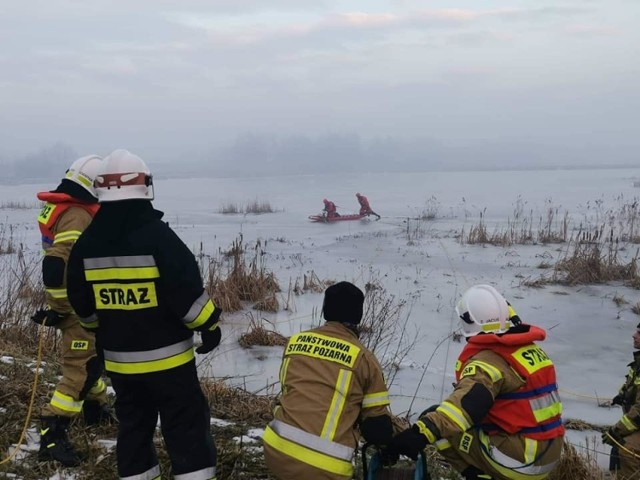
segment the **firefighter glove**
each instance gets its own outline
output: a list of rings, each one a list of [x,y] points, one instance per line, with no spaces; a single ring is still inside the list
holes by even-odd
[[[210,330],[201,332],[202,345],[196,349],[196,353],[200,354],[209,353],[219,345],[221,338],[221,330],[219,326],[212,331]]]
[[[66,316],[54,310],[48,309],[39,309],[31,318],[31,320],[40,325],[50,326],[49,327],[58,325]]]
[[[410,428],[405,430],[396,435],[392,440],[388,448],[390,454],[402,454],[414,460],[417,460],[418,455],[429,443],[429,441],[425,435],[420,432],[420,429],[416,423]]]
[[[615,430],[616,429],[612,427],[605,431],[602,435],[602,440],[603,444],[607,444],[616,447],[619,445],[624,445],[625,441],[623,437]]]
[[[611,401],[611,405],[618,405],[622,406],[623,404],[623,397],[621,394],[617,394]]]

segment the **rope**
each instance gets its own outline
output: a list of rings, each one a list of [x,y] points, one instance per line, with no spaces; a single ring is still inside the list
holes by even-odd
[[[39,329],[39,339],[33,386],[27,412],[27,414],[23,428],[18,441],[12,453],[8,456],[0,461],[0,465],[7,463],[14,459],[20,450],[25,438],[31,419],[39,376],[39,371],[41,363],[44,340],[44,335],[45,325],[44,327],[44,320]]]
[[[622,444],[620,443],[614,438],[606,432],[605,433],[610,440],[617,446],[619,450],[621,450],[625,452],[633,458],[638,459],[640,459],[640,455],[639,455],[632,451],[628,449]],[[609,454],[603,453],[606,455],[612,456]]]
[[[571,391],[560,388],[558,389],[561,393],[581,398],[593,399],[598,401],[599,402],[604,399],[604,397],[600,397],[572,392]]]

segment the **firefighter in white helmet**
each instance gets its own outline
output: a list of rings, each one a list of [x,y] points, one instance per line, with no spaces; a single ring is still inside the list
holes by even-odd
[[[434,444],[439,451],[465,479],[538,480],[547,478],[560,458],[563,443],[564,429],[561,419],[562,405],[559,398],[554,365],[547,354],[534,342],[545,340],[546,332],[540,328],[522,323],[506,300],[491,285],[476,285],[467,290],[457,305],[456,310],[467,342],[458,359],[455,373],[457,382],[451,395],[440,404],[427,409],[413,427],[395,436],[389,449],[393,452],[405,454],[413,458],[429,444]]]
[[[106,385],[101,378],[102,366],[96,355],[94,335],[81,327],[79,318],[72,309],[67,297],[65,272],[70,251],[81,234],[91,222],[99,207],[93,182],[102,164],[102,158],[96,155],[90,155],[77,159],[68,169],[65,176],[55,190],[37,193],[38,199],[45,202],[38,219],[44,253],[42,272],[47,308],[38,311],[31,319],[38,323],[61,330],[62,364],[62,376],[48,404],[43,407],[41,414],[41,435],[39,455],[40,460],[56,460],[67,466],[76,466],[82,458],[68,440],[67,429],[71,418],[83,411],[86,424],[113,421],[107,407]]]
[[[216,477],[216,450],[210,431],[210,408],[199,384],[194,353],[194,331],[200,332],[204,344],[195,350],[203,354],[211,351],[220,343],[221,333],[218,323],[221,311],[213,302],[204,287],[194,255],[161,218],[163,214],[153,208],[154,188],[151,172],[141,158],[125,150],[116,150],[105,158],[103,171],[96,177],[95,185],[101,208],[94,221],[77,242],[69,259],[68,286],[69,299],[86,329],[94,331],[116,394],[115,406],[119,427],[116,451],[119,477],[125,479],[158,479],[161,473],[153,442],[158,416],[174,476],[184,480],[210,480]]]

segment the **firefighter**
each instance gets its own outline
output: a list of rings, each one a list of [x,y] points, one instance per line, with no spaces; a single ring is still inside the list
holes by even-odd
[[[554,366],[547,354],[534,342],[545,340],[546,332],[540,328],[522,323],[505,299],[490,285],[476,285],[467,290],[455,308],[467,343],[459,357],[455,373],[457,382],[451,395],[439,405],[429,408],[411,428],[395,436],[390,446],[392,452],[401,453],[413,458],[429,444],[434,444],[447,461],[467,479],[536,480],[546,479],[560,458],[563,443],[564,429],[561,419],[562,406],[559,397]]]
[[[607,444],[612,445],[612,461],[610,465],[610,470],[617,470],[617,478],[621,480],[636,478],[640,467],[640,388],[637,388],[640,384],[640,324],[638,324],[633,335],[634,358],[632,362],[628,364],[629,369],[624,383],[619,392],[612,400],[612,405],[621,405],[624,413],[620,420],[603,434],[602,441]]]
[[[47,309],[38,310],[31,318],[36,323],[59,329],[62,335],[61,344],[62,376],[49,402],[41,411],[41,418],[39,458],[44,461],[55,460],[66,466],[75,466],[81,461],[81,457],[68,440],[67,431],[71,419],[82,411],[87,425],[105,422],[110,423],[113,419],[108,409],[106,386],[101,378],[102,368],[96,352],[94,335],[81,327],[79,318],[73,310],[67,297],[65,272],[70,251],[78,238],[91,222],[99,207],[93,181],[102,163],[102,158],[93,154],[78,159],[72,164],[55,190],[37,193],[37,198],[45,203],[38,218],[44,253],[42,265],[42,274],[46,297]]]
[[[375,215],[379,221],[380,217],[377,213],[373,211],[366,196],[359,194],[361,193],[356,193],[356,197],[360,206],[359,215],[364,215],[368,216],[371,215]]]
[[[141,158],[125,150],[116,150],[106,157],[103,171],[96,178],[95,185],[101,208],[93,222],[76,243],[69,260],[68,285],[69,298],[84,327],[94,332],[116,395],[115,408],[119,423],[116,451],[119,477],[126,479],[159,479],[161,474],[153,442],[153,438],[158,416],[174,475],[182,480],[206,480],[215,478],[216,450],[210,431],[210,410],[198,380],[193,345],[193,331],[200,332],[204,344],[196,349],[196,353],[209,353],[220,343],[221,333],[218,323],[221,311],[213,302],[204,288],[195,256],[161,218],[163,214],[152,207],[154,195],[152,174]]]
[[[374,356],[358,339],[358,326],[363,314],[364,293],[350,282],[340,282],[326,289],[322,311],[326,323],[321,327],[293,335],[285,347],[280,373],[281,393],[274,412],[274,419],[266,428],[263,439],[266,464],[273,474],[281,480],[313,479],[318,480],[350,479],[353,473],[352,459],[358,442],[358,429],[367,442],[384,446],[391,440],[393,433],[392,418],[389,408],[389,397],[380,365]]]
[[[324,206],[323,211],[326,218],[333,218],[341,216],[339,215],[341,214],[337,213],[337,208],[334,202],[330,201],[327,199],[323,199]]]

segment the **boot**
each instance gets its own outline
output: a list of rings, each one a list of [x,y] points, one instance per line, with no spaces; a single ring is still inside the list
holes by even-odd
[[[73,467],[78,465],[82,460],[81,456],[74,448],[68,439],[67,434],[70,418],[59,416],[47,416],[41,417],[40,442],[40,448],[38,456],[41,461],[48,461],[55,460],[67,467]]]
[[[87,426],[98,425],[117,425],[117,420],[107,404],[101,404],[97,401],[93,400],[86,400],[83,404],[83,415],[84,421]]]

